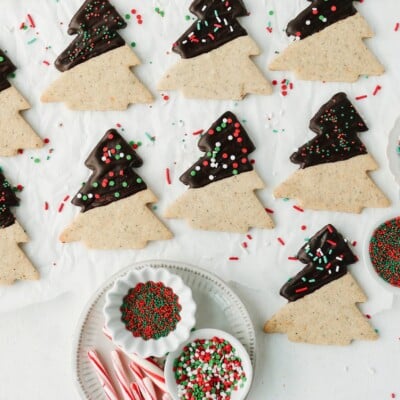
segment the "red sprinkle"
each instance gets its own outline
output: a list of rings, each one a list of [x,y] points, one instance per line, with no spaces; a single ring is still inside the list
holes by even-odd
[[[196,131],[191,134],[194,135],[194,136],[202,134],[204,131],[203,129]]]
[[[50,62],[46,60],[44,60],[43,63],[44,64],[48,66],[50,65]]]
[[[46,144],[48,144],[50,141],[50,139],[48,138],[46,138],[42,141]]]
[[[58,212],[61,213],[64,207],[64,203],[62,203],[59,205]]]
[[[377,85],[374,90],[372,94],[374,97],[378,92],[379,91],[381,90],[381,86],[379,85]]]
[[[251,235],[249,234],[247,234],[246,237],[250,240],[252,240],[253,239]]]
[[[48,210],[49,209],[49,205],[47,201],[44,203],[44,210]]]
[[[303,211],[305,210],[300,207],[296,205],[294,205],[293,208],[298,211],[301,212],[305,212]]]
[[[232,256],[230,257],[229,258],[230,261],[235,261],[239,260],[239,257],[234,256]]]
[[[274,210],[267,208],[265,208],[265,211],[268,213],[273,214],[274,212]]]
[[[353,241],[352,244],[353,248],[354,247],[357,245],[357,241]]]
[[[367,314],[365,314],[365,316],[367,319],[371,319],[371,315]]]
[[[301,227],[301,231],[302,229],[303,231],[307,229],[306,225],[302,225]]]
[[[369,96],[365,95],[360,95],[362,96],[358,96],[354,99],[358,100],[361,100],[366,98]]]
[[[34,21],[31,15],[29,14],[28,13],[27,17],[30,24],[30,25],[31,28],[35,28],[36,26]]]
[[[166,101],[170,100],[169,99],[169,96],[167,95],[163,95],[163,99]]]
[[[308,287],[303,287],[298,289],[297,290],[296,288],[295,293],[299,293],[304,292],[308,290]]]
[[[64,202],[69,201],[67,200],[71,197],[68,195],[67,194],[63,200]]]
[[[398,21],[395,25],[394,31],[397,32],[400,28],[400,24]]]
[[[289,260],[293,261],[297,261],[298,259],[298,258],[293,256],[289,256],[288,259]]]
[[[170,169],[168,168],[166,168],[166,176],[167,184],[169,184],[170,186],[171,182],[170,173]]]
[[[249,245],[245,242],[243,242],[242,245],[243,248],[247,248],[248,246]]]
[[[279,237],[277,238],[278,242],[282,245],[285,245],[285,243],[283,239]]]
[[[116,126],[117,128],[121,128],[122,125],[119,123],[117,123]]]

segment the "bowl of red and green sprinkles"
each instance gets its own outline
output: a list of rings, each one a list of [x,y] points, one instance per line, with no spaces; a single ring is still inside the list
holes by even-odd
[[[161,357],[175,349],[188,338],[195,324],[196,305],[193,299],[191,289],[183,283],[181,278],[165,269],[150,267],[130,272],[116,280],[112,288],[108,291],[104,308],[105,326],[109,332],[115,344],[119,346],[127,353],[135,353],[145,358],[152,356]]]
[[[368,252],[370,263],[370,269],[374,276],[378,278],[378,282],[388,289],[396,294],[400,294],[400,212],[399,215],[389,219],[374,228],[368,243]]]
[[[167,356],[164,372],[168,391],[174,400],[201,400],[205,399],[222,400],[241,400],[246,398],[252,382],[253,370],[249,355],[239,340],[224,331],[213,329],[201,329],[193,332],[188,339],[176,350]]]

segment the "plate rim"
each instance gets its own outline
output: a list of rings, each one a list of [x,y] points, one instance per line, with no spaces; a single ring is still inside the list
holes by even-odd
[[[124,275],[130,270],[144,268],[150,266],[161,268],[165,265],[173,267],[176,266],[185,269],[194,270],[209,276],[220,285],[226,288],[238,303],[241,305],[242,309],[250,323],[251,331],[254,341],[254,351],[253,357],[249,354],[253,367],[254,372],[256,365],[257,341],[255,328],[249,312],[243,302],[233,289],[221,278],[215,273],[201,267],[189,263],[164,259],[150,259],[134,262],[124,267],[106,279],[95,291],[88,300],[80,314],[76,324],[72,341],[71,357],[72,359],[71,366],[76,388],[81,398],[85,400],[92,400],[87,395],[82,385],[79,375],[78,359],[79,349],[79,345],[82,338],[83,326],[94,304],[104,292],[105,288],[114,282],[117,277]]]

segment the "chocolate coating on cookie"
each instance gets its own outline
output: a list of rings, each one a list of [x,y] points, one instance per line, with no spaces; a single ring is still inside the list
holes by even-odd
[[[122,137],[116,130],[110,129],[104,136],[86,160],[85,165],[94,172],[90,178],[72,200],[73,204],[82,208],[82,213],[96,207],[104,206],[120,199],[125,198],[147,188],[147,186],[140,176],[135,173],[133,169],[139,167],[143,164],[142,160],[133,149]]]
[[[331,98],[327,103],[323,105],[310,122],[310,129],[318,135],[302,146],[294,153],[290,157],[291,163],[300,164],[301,169],[320,164],[343,161],[358,155],[366,154],[367,150],[365,146],[358,137],[357,133],[369,130],[365,123],[352,104],[348,99],[345,93],[338,93]]]
[[[14,65],[4,52],[0,49],[0,92],[10,87],[11,86],[9,82],[8,81],[8,75],[14,72],[16,69],[15,65]]]
[[[10,212],[10,207],[17,206],[19,205],[19,200],[16,196],[10,184],[5,177],[1,171],[0,174],[0,228],[3,229],[14,224],[15,220],[14,215]]]
[[[329,224],[316,233],[298,252],[297,257],[302,263],[307,264],[297,275],[289,280],[281,289],[280,294],[290,301],[294,301],[317,290],[327,284],[341,277],[347,273],[347,265],[355,263],[358,259],[351,250],[347,242],[334,226]]]
[[[289,22],[286,30],[287,36],[294,36],[303,39],[326,28],[327,27],[339,21],[358,13],[352,2],[361,0],[307,0],[313,3],[300,13],[296,18]]]
[[[242,0],[195,0],[190,7],[190,11],[198,17],[198,18],[177,41],[173,46],[172,50],[177,53],[183,58],[191,58],[215,49],[232,40],[238,37],[247,35],[246,30],[237,22],[237,17],[246,16],[248,13]]]
[[[197,188],[205,186],[213,182],[245,172],[253,170],[252,164],[247,156],[256,149],[244,128],[233,113],[228,111],[221,116],[202,136],[198,143],[199,149],[206,153],[180,177],[181,181],[192,188]]]
[[[62,72],[66,71],[81,63],[121,46],[125,44],[124,40],[117,32],[117,30],[125,28],[127,24],[108,0],[86,0],[74,16],[69,25],[68,34],[73,35],[78,35],[75,39],[60,56],[56,59],[55,64],[56,68]]]

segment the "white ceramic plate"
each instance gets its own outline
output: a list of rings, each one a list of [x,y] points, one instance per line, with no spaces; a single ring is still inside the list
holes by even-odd
[[[243,386],[237,390],[232,392],[231,397],[232,400],[241,400],[245,399],[250,389],[253,377],[253,370],[250,358],[242,344],[233,336],[223,331],[215,329],[201,329],[193,332],[190,336],[178,349],[167,356],[165,367],[165,375],[167,387],[174,400],[178,400],[178,388],[175,380],[175,376],[173,369],[174,362],[180,355],[184,346],[197,339],[210,339],[214,337],[222,338],[228,341],[236,351],[236,355],[241,359],[243,371],[245,372],[247,379]]]
[[[387,216],[374,222],[369,228],[367,238],[365,242],[363,251],[364,253],[364,258],[368,269],[371,275],[376,282],[387,290],[391,292],[396,295],[400,295],[400,288],[392,285],[384,280],[376,271],[371,261],[369,252],[369,248],[370,240],[376,229],[382,224],[387,221],[395,218],[400,216],[400,208],[398,210],[388,214]]]
[[[101,333],[104,323],[103,310],[106,292],[111,288],[116,279],[123,276],[132,270],[150,267],[166,268],[171,272],[181,277],[186,285],[192,289],[193,298],[197,304],[196,323],[196,328],[214,328],[223,330],[233,335],[242,343],[249,355],[254,369],[256,352],[256,341],[254,328],[247,310],[241,301],[228,285],[214,275],[202,269],[181,263],[168,261],[148,261],[137,263],[119,272],[104,283],[91,298],[83,312],[77,326],[76,333],[73,344],[72,363],[74,376],[78,390],[82,398],[88,400],[105,400],[106,398],[94,372],[87,358],[87,350],[96,349],[102,357],[105,365],[111,370],[110,352],[116,347]]]
[[[390,169],[397,183],[400,185],[400,155],[397,150],[399,145],[400,133],[400,117],[396,121],[394,126],[390,133],[388,142],[387,153],[388,160]]]

